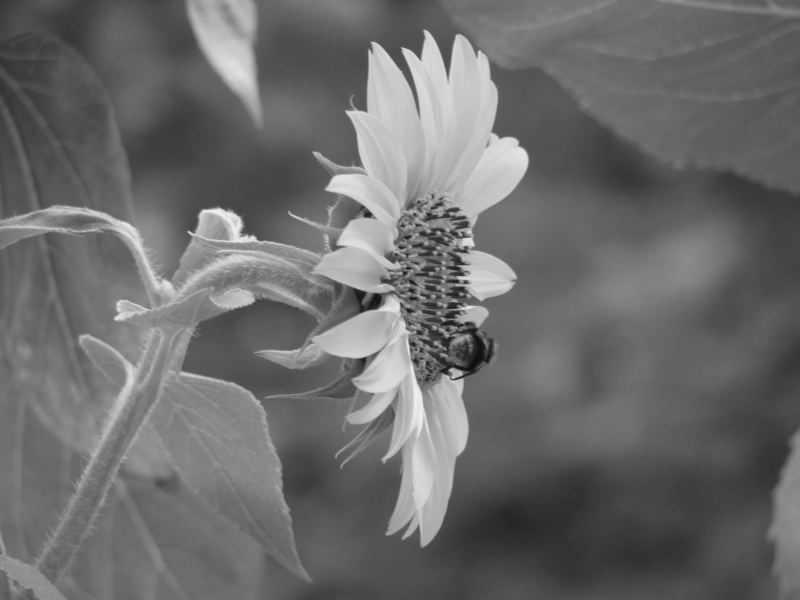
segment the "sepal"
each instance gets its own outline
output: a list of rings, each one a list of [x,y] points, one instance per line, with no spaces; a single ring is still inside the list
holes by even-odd
[[[294,350],[263,350],[256,352],[256,355],[269,361],[289,369],[298,370],[305,369],[320,364],[326,360],[328,356],[321,348],[312,343],[310,343]]]
[[[198,224],[190,242],[180,260],[179,265],[172,278],[173,285],[179,287],[185,282],[189,275],[216,259],[216,253],[212,250],[196,241],[197,236],[214,240],[240,240],[243,226],[242,220],[237,214],[220,208],[201,210],[198,216]]]

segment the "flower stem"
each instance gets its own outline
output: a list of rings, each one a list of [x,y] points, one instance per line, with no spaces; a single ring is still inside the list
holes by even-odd
[[[135,376],[122,389],[98,443],[78,483],[77,488],[55,530],[37,559],[36,566],[51,582],[55,582],[66,569],[80,546],[89,533],[105,502],[106,497],[127,452],[159,397],[165,376],[173,360],[175,333],[168,335],[155,331],[148,341],[135,372]]]

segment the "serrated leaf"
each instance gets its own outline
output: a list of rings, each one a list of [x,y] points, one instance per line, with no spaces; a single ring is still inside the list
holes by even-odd
[[[264,410],[250,392],[232,383],[182,372],[178,377],[167,381],[164,393],[150,420],[184,481],[209,507],[232,521],[261,544],[267,552],[288,568],[303,577],[309,578],[297,556],[288,508],[283,497],[280,461],[272,443]],[[121,386],[132,367],[120,353],[104,342],[84,337],[80,341],[95,363]]]
[[[142,290],[130,254],[115,236],[47,236],[26,241],[0,251],[0,379],[0,404],[22,398],[60,439],[80,452],[87,451],[116,392],[107,380],[94,370],[77,348],[77,336],[89,332],[135,354],[139,346],[139,333],[135,328],[113,324],[114,302],[121,297],[139,299]],[[52,207],[70,205],[105,213],[108,224],[132,220],[129,171],[108,100],[99,81],[76,53],[54,39],[40,35],[24,35],[0,41],[0,219],[10,218],[21,226],[105,227],[101,213]],[[43,211],[32,217],[18,217],[32,211]],[[54,216],[58,222],[40,222]]]
[[[175,465],[189,487],[213,509],[231,520],[260,543],[267,552],[287,568],[304,578],[308,576],[297,555],[288,507],[283,497],[280,461],[271,440],[265,414],[262,407],[248,391],[232,383],[182,372],[179,378],[167,381],[163,400],[156,409],[153,422]]]
[[[254,599],[263,554],[259,546],[230,523],[200,503],[189,490],[176,486],[161,490],[151,481],[135,477],[122,477],[116,484],[98,523],[76,557],[70,572],[57,583],[68,600],[216,600],[227,598]],[[22,398],[13,398],[8,402],[0,402],[0,525],[8,554],[31,563],[74,489],[74,484],[86,458],[65,445],[43,426],[37,416]]]
[[[114,493],[104,511],[104,517],[82,550],[72,570],[73,577],[61,586],[70,599],[103,600],[211,600],[230,598],[253,600],[262,597],[257,593],[263,557],[260,547],[232,524],[202,504],[190,491],[179,486],[162,490],[140,479],[127,479],[122,486],[116,485]]]
[[[794,124],[800,121],[800,32],[800,6],[795,2],[766,2],[757,0],[540,0],[531,3],[512,0],[440,0],[457,24],[465,29],[496,63],[509,68],[540,66],[565,86],[589,113],[627,138],[660,157],[674,163],[730,170],[773,187],[800,192],[800,170],[795,167],[800,150],[800,137],[791,134]]]
[[[257,29],[257,9],[253,0],[187,0],[187,9],[190,22],[199,44],[206,57],[219,76],[242,101],[256,124],[261,126],[263,119],[259,94],[254,46]]]
[[[46,577],[33,566],[26,563],[7,556],[0,555],[0,569],[4,572],[21,587],[32,592],[37,600],[65,600],[64,596],[60,593]]]

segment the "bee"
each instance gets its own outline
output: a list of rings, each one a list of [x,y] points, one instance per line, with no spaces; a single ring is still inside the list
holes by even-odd
[[[470,327],[449,338],[447,342],[447,362],[442,371],[446,371],[454,367],[462,371],[463,375],[450,379],[457,380],[473,374],[492,361],[495,355],[496,346],[494,340],[484,332],[474,327]]]

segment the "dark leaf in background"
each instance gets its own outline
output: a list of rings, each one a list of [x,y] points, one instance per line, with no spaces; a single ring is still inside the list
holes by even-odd
[[[116,347],[135,355],[140,345],[137,329],[113,323],[115,301],[121,297],[139,299],[137,277],[127,249],[111,236],[50,236],[24,241],[0,252],[0,503],[0,527],[9,557],[30,562],[42,546],[70,495],[102,418],[119,388],[94,369],[77,347],[77,334],[90,333],[113,342]],[[0,217],[6,218],[55,205],[73,205],[100,210],[125,221],[131,221],[130,183],[126,160],[103,88],[79,56],[55,40],[28,34],[0,43]],[[77,557],[72,574],[58,583],[70,600],[191,598],[252,597],[261,568],[261,549],[235,527],[206,508],[187,490],[160,491],[151,480],[130,477],[119,480],[99,523]],[[152,456],[142,460],[147,471],[156,460]]]
[[[134,351],[138,346],[138,333],[132,328],[113,325],[114,301],[120,297],[141,297],[130,254],[113,236],[91,236],[74,239],[64,236],[48,236],[22,242],[0,252],[0,376],[0,402],[28,405],[64,442],[79,450],[86,450],[97,429],[98,422],[115,392],[92,368],[77,348],[77,336],[89,332]],[[72,205],[100,210],[126,222],[132,218],[129,169],[104,90],[88,67],[74,52],[52,39],[37,35],[17,36],[0,44],[0,218],[8,218],[57,205]]]
[[[766,2],[759,0],[542,0],[523,2],[518,0],[440,0],[458,26],[463,27],[497,64],[508,68],[541,67],[565,86],[588,112],[619,133],[669,162],[730,170],[773,187],[800,192],[800,171],[797,167],[800,142],[800,32],[800,6],[795,2]]]

